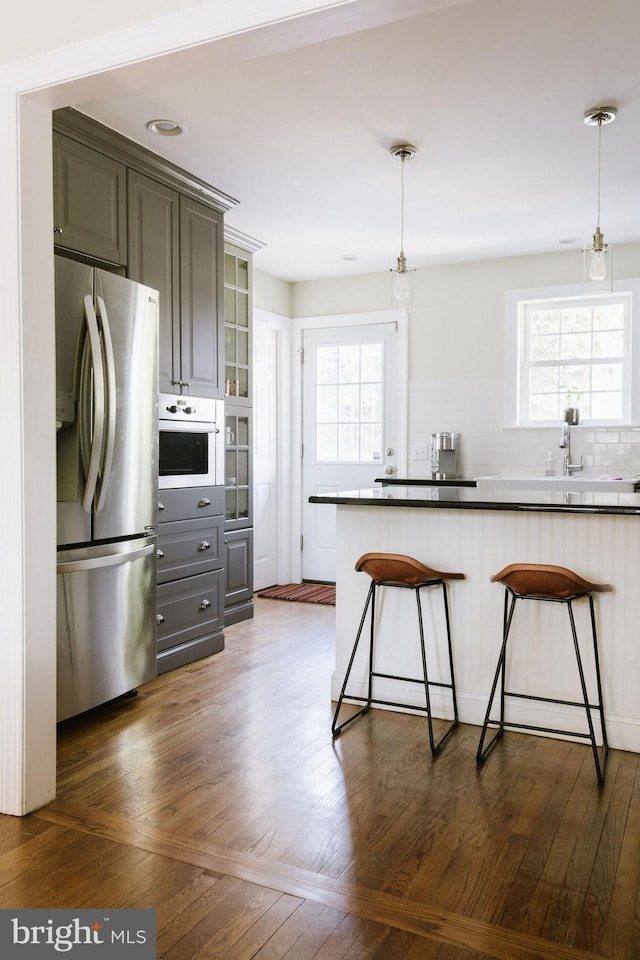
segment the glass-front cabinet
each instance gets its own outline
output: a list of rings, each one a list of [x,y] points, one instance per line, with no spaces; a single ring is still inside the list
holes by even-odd
[[[251,379],[252,337],[252,273],[251,253],[228,242],[224,247],[225,347],[225,626],[253,616],[253,564],[252,439],[252,383]]]
[[[250,331],[251,304],[250,299],[250,268],[249,255],[238,248],[226,245],[225,250],[224,282],[225,346],[225,396],[233,401],[249,404],[251,395],[250,370],[251,342]]]
[[[245,408],[234,408],[227,403],[225,411],[225,511],[226,529],[235,529],[249,526],[252,522],[251,499],[251,477],[250,444],[251,411]]]

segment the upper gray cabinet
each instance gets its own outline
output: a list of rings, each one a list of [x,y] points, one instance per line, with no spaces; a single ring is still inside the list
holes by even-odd
[[[196,396],[219,397],[223,395],[222,317],[223,305],[222,271],[223,267],[223,218],[220,212],[135,171],[129,171],[129,276],[160,291],[159,370],[160,391]]]
[[[223,351],[224,339],[223,318],[224,302],[223,269],[224,242],[222,214],[190,198],[180,197],[180,296],[181,376],[182,392],[197,396],[223,397],[224,358]]]
[[[180,331],[179,326],[180,294],[179,271],[180,265],[179,242],[179,193],[151,179],[129,170],[129,277],[159,291],[159,388],[161,392],[180,392],[173,383],[180,378]]]
[[[54,241],[57,246],[121,265],[127,264],[126,205],[126,169],[125,165],[55,131],[53,137],[54,159]]]

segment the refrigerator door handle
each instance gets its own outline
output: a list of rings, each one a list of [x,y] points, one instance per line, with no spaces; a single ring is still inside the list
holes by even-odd
[[[74,560],[68,560],[57,563],[56,574],[63,574],[125,564],[146,556],[153,554],[156,548],[155,543],[153,542],[129,551],[120,551],[109,554],[97,555]]]
[[[98,323],[91,296],[86,294],[84,301],[86,324],[91,355],[91,372],[87,371],[86,353],[83,357],[83,374],[84,386],[81,396],[81,432],[85,439],[85,450],[87,438],[90,437],[90,450],[89,461],[86,471],[85,489],[82,503],[83,511],[90,513],[99,475],[103,444],[104,430],[105,388],[102,351]],[[93,390],[86,379],[93,377]],[[92,405],[88,400],[92,395]]]
[[[106,306],[103,297],[97,296],[98,311],[102,327],[104,354],[104,370],[106,379],[105,388],[105,420],[106,434],[104,454],[100,472],[101,476],[96,505],[96,510],[99,511],[103,508],[106,497],[113,459],[116,428],[116,387],[115,364],[112,339]]]

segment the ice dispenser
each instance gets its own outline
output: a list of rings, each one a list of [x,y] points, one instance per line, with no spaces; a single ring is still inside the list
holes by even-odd
[[[442,480],[455,479],[458,475],[458,453],[460,438],[460,434],[449,432],[440,432],[431,434],[431,462],[432,478]]]

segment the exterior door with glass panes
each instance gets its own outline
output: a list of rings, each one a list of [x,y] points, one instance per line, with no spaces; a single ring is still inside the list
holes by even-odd
[[[374,486],[377,478],[395,473],[398,423],[397,326],[394,321],[350,326],[305,330],[303,337],[304,358],[303,371],[303,464],[302,471],[303,497],[302,576],[304,580],[335,581],[335,505],[308,503],[310,495]]]

